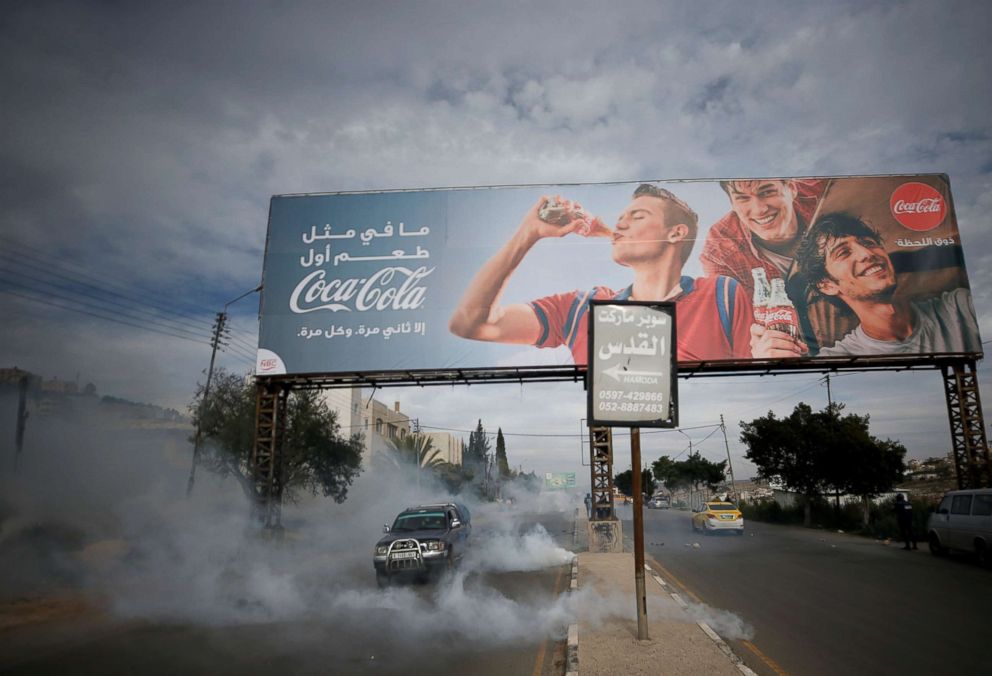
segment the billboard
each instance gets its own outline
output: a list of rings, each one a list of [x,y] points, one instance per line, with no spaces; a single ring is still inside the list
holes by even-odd
[[[676,304],[679,331],[676,357],[680,370],[766,369],[797,364],[865,365],[897,358],[903,363],[943,356],[980,357],[982,351],[947,176],[915,175],[715,181],[666,181],[274,196],[271,201],[263,277],[257,371],[258,376],[375,373],[457,372],[466,378],[485,369],[583,371],[588,360],[588,300],[672,301]]]
[[[664,303],[594,300],[590,302],[587,417],[590,426],[673,427],[678,426],[677,390],[675,352],[671,347],[677,343],[676,304],[671,302]]]

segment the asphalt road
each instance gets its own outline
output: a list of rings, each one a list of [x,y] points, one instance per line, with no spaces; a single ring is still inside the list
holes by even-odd
[[[384,592],[376,589],[369,548],[369,565],[351,568],[346,579],[326,580],[327,588],[312,591],[352,599],[339,607],[279,622],[211,624],[117,619],[107,612],[85,611],[68,614],[58,620],[0,625],[0,673],[7,674],[328,674],[405,674],[416,673],[549,676],[564,673],[564,628],[535,623],[538,630],[521,637],[521,626],[528,626],[568,588],[568,564],[533,570],[461,570],[461,580],[446,579],[434,584],[407,585]],[[531,531],[534,524],[541,523],[559,546],[570,549],[572,540],[571,514],[514,515],[514,521],[519,534]],[[476,517],[474,539],[486,539],[485,517]]]
[[[898,542],[886,546],[877,541],[847,534],[748,522],[744,538],[732,534],[708,536],[691,532],[689,512],[644,509],[645,553],[689,599],[738,614],[755,631],[751,641],[733,641],[734,650],[759,674],[992,673],[992,651],[988,642],[988,612],[992,591],[992,572],[963,557],[937,558],[929,554],[924,543],[918,551],[904,551]],[[617,514],[624,520],[625,539],[632,538],[631,507],[620,507]]]

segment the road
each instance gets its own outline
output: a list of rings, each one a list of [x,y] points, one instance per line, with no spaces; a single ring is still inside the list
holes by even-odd
[[[689,599],[737,614],[755,630],[751,641],[733,641],[735,651],[759,674],[992,673],[992,651],[988,644],[988,608],[992,593],[992,572],[965,558],[936,558],[924,546],[919,551],[904,551],[896,542],[886,546],[877,541],[852,535],[748,522],[745,536],[692,534],[687,511],[644,510],[645,553]],[[631,507],[618,508],[627,540],[632,536]]]
[[[393,674],[426,673],[547,676],[563,674],[565,628],[547,623],[545,611],[568,586],[568,564],[547,566],[532,570],[514,570],[513,561],[489,568],[468,562],[455,577],[433,584],[408,585],[380,591],[376,587],[371,565],[371,543],[361,545],[370,552],[366,565],[354,566],[344,580],[324,580],[324,587],[309,586],[310,593],[332,600],[327,608],[274,622],[224,622],[217,624],[157,619],[118,619],[108,612],[80,610],[57,621],[0,624],[0,673],[149,674],[203,673],[218,674]],[[513,525],[518,535],[533,533],[534,525],[540,522],[558,546],[569,548],[572,543],[572,515],[549,513],[536,515],[514,515]],[[478,515],[474,532],[480,548],[486,547],[486,516]],[[0,620],[12,618],[9,611],[0,610]]]

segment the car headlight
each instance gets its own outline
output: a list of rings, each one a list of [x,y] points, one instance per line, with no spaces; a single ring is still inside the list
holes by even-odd
[[[446,542],[439,540],[429,540],[424,542],[425,546],[428,551],[444,551]]]
[[[386,555],[388,551],[388,545],[377,545],[375,549],[375,555],[381,556]]]

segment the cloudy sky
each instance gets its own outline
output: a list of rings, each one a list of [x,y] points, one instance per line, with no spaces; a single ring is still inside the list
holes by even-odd
[[[992,227],[992,135],[990,90],[992,5],[981,2],[615,2],[349,2],[22,2],[6,1],[0,29],[0,224],[0,366],[19,366],[47,377],[93,382],[100,393],[184,409],[210,358],[208,337],[213,314],[260,282],[269,200],[273,194],[377,189],[747,176],[948,173],[983,337],[992,337]],[[583,472],[580,436],[585,405],[581,384],[394,388],[375,396],[398,402],[425,427],[468,431],[480,417],[488,430],[506,432],[510,462],[527,470]],[[690,442],[711,460],[726,457],[719,415],[723,414],[738,479],[752,472],[742,458],[738,423],[772,411],[787,413],[799,399],[822,407],[828,394],[817,374],[681,381],[683,431],[644,435],[644,458],[684,453]],[[832,378],[831,395],[854,412],[870,413],[875,435],[900,439],[915,458],[947,453],[949,434],[941,379],[937,371],[845,375]],[[232,342],[218,363],[232,370],[249,370],[257,337],[257,294],[231,304]],[[981,388],[992,398],[992,377],[980,366]],[[617,467],[630,461],[621,437]]]

